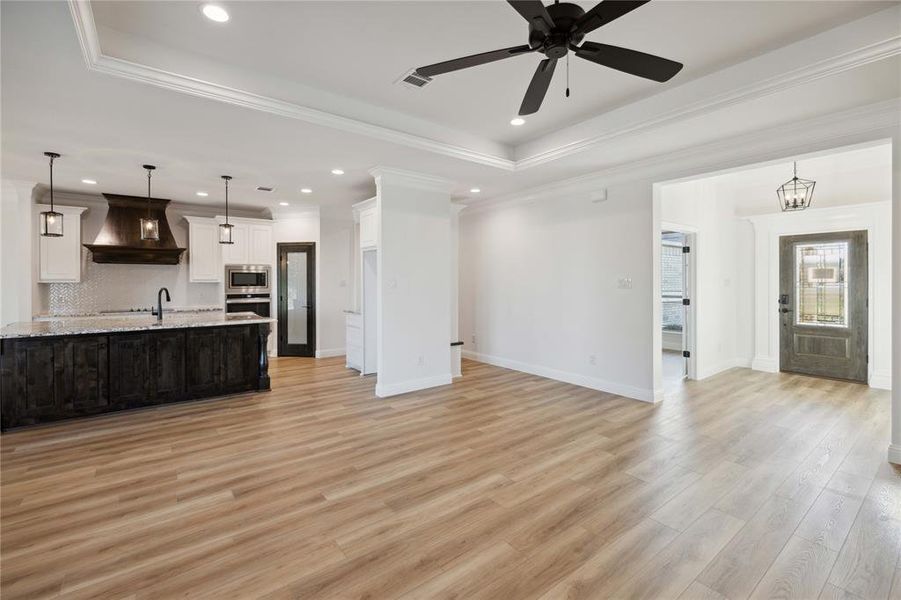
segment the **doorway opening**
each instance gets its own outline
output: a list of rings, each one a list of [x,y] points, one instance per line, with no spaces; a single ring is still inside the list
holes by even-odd
[[[692,377],[690,369],[693,347],[692,279],[694,270],[692,247],[694,243],[694,233],[677,230],[673,228],[664,228],[661,233],[660,243],[661,263],[661,322],[662,374],[664,389],[671,390],[680,386],[685,379]]]
[[[277,247],[279,275],[278,280],[278,356],[315,357],[316,341],[315,286],[315,243],[279,243]]]
[[[867,383],[868,371],[868,257],[867,230],[780,236],[779,287],[778,309],[780,318],[780,371],[855,381]]]

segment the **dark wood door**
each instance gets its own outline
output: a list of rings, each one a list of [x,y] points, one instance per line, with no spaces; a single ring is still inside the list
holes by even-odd
[[[255,389],[258,357],[256,328],[249,326],[233,326],[221,328],[222,379],[222,391],[230,393]]]
[[[63,411],[63,404],[57,392],[57,379],[56,374],[64,371],[65,355],[64,346],[61,342],[53,340],[30,340],[13,344],[8,344],[4,350],[3,361],[3,379],[4,427],[35,423],[52,418]]]
[[[180,400],[185,396],[185,332],[180,330],[154,333],[152,337],[151,360],[151,392],[147,403],[152,404],[164,403]]]
[[[780,313],[780,370],[820,376],[866,382],[868,373],[868,256],[867,231],[853,231],[836,233],[786,236],[780,238],[780,293],[778,309]]]
[[[278,355],[283,356],[315,356],[316,336],[315,243],[283,243],[278,245]]]
[[[146,334],[125,334],[109,336],[110,358],[109,362],[110,378],[110,399],[112,403],[122,407],[143,406],[149,404],[151,371],[150,358],[150,336]]]
[[[186,332],[186,395],[191,398],[210,396],[220,392],[222,385],[222,330],[218,328],[198,328]]]
[[[66,411],[76,415],[98,414],[109,409],[108,370],[109,355],[108,350],[108,339],[105,335],[96,337],[78,337],[70,338],[66,342],[71,353],[71,363],[67,360],[67,368],[63,386],[66,390]]]

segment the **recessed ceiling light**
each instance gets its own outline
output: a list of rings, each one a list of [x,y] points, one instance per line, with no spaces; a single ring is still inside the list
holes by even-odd
[[[331,172],[334,175],[343,175],[344,173],[344,171],[343,170],[339,168],[334,168],[336,169],[332,169]]]
[[[510,121],[510,125],[516,126],[520,126],[525,124],[525,119],[518,117],[514,118]]]
[[[82,183],[90,185],[96,185],[97,183],[97,181],[92,179],[81,179]]]
[[[301,193],[308,194],[312,193],[312,189],[308,188],[301,188]]]
[[[208,195],[208,193],[204,191],[197,191],[196,194],[197,196],[202,197],[207,197]]]
[[[203,14],[209,19],[216,22],[223,23],[229,21],[229,16],[226,10],[220,6],[213,4],[205,4],[202,8]]]
[[[472,188],[471,187],[470,192],[476,194],[481,192],[480,188]]]
[[[279,202],[280,206],[289,206],[289,203],[287,202]]]

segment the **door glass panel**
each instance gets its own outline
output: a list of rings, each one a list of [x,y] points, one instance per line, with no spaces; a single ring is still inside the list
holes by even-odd
[[[824,243],[796,244],[795,249],[795,273],[796,323],[800,325],[833,326],[848,327],[848,322],[848,242],[829,242]]]
[[[287,264],[286,272],[288,336],[288,344],[304,344],[308,343],[307,316],[309,311],[307,281],[307,252],[288,252],[286,256]]]

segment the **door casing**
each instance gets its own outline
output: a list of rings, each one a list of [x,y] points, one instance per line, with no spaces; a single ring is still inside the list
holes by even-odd
[[[776,306],[779,313],[779,367],[781,371],[867,383],[869,367],[869,262],[868,231],[864,230],[847,231],[779,236],[779,294],[788,294],[788,304]],[[848,327],[835,327],[816,325],[799,325],[795,323],[797,305],[795,282],[797,278],[794,247],[799,243],[845,241],[849,242],[848,266],[851,278],[848,282]],[[799,333],[811,338],[846,339],[847,357],[844,365],[840,359],[821,355],[808,354],[806,358],[800,358],[794,350]]]
[[[279,356],[293,356],[314,357],[316,349],[316,305],[317,297],[315,285],[316,251],[316,244],[312,242],[304,243],[277,243],[278,274],[278,293],[277,302],[278,335],[277,350]],[[306,273],[308,296],[311,302],[307,314],[307,344],[289,344],[287,339],[288,331],[287,288],[287,254],[291,252],[305,252],[307,256],[307,266]]]

